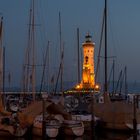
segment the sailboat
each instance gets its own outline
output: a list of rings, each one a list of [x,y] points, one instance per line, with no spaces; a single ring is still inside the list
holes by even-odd
[[[85,130],[89,130],[91,128],[91,124],[96,124],[91,122],[95,121],[99,119],[93,115],[93,112],[88,112],[88,107],[91,102],[92,104],[93,94],[96,93],[98,97],[98,95],[100,90],[98,83],[97,85],[95,81],[94,64],[94,54],[95,44],[92,40],[92,36],[88,32],[85,37],[85,40],[83,44],[82,42],[83,57],[82,76],[81,82],[80,79],[79,72],[80,74],[79,67],[79,62],[78,65],[78,84],[75,85],[72,89],[65,91],[65,104],[66,108],[72,115],[73,120],[78,121],[82,121],[84,124]],[[77,29],[77,37],[79,41],[79,29]],[[79,49],[79,42],[78,44],[78,51]]]
[[[53,138],[57,137],[59,133],[59,130],[61,125],[60,120],[58,120],[55,118],[48,118],[50,119],[45,119],[46,128],[45,132],[48,137]],[[42,136],[42,128],[43,116],[41,113],[39,116],[38,114],[34,120],[32,133],[34,134],[32,135],[41,136]]]
[[[4,54],[4,50],[3,46],[2,41],[3,25],[2,27],[3,23],[3,17],[1,18],[0,29],[0,74],[1,72],[0,79],[0,135],[9,135],[18,136],[22,136],[26,133],[27,129],[28,128],[23,128],[20,126],[18,121],[15,115],[11,114],[13,113],[5,110],[3,97],[4,95],[3,90],[4,92],[3,88],[4,80],[4,73],[3,68],[4,70],[4,65],[3,61],[4,57],[3,52]]]
[[[107,0],[105,0],[105,8],[104,12],[105,16],[105,86],[103,95],[104,99],[104,101],[103,103],[99,103],[95,102],[93,106],[94,109],[89,111],[94,111],[94,114],[98,117],[100,118],[100,123],[102,128],[110,129],[123,130],[136,130],[140,125],[140,109],[136,107],[136,100],[134,100],[134,103],[130,103],[126,100],[114,101],[113,103],[110,99],[108,91],[107,78]]]
[[[75,136],[79,136],[78,137],[83,135],[84,133],[84,125],[82,121],[80,120],[74,120],[72,116],[70,115],[72,117],[66,118],[64,117],[63,121],[62,122],[62,130],[65,135]],[[69,111],[66,108],[66,102],[68,102],[68,100],[66,100],[66,98],[64,94],[65,94],[63,90],[63,62],[64,52],[64,48],[62,46],[61,28],[61,16],[59,12],[59,24],[60,32],[59,30],[60,38],[60,55],[61,53],[60,58],[60,63],[58,75],[56,83],[55,92],[56,92],[57,85],[59,77],[60,76],[61,85],[60,89],[61,87],[61,92],[62,94],[60,98],[60,100],[63,100],[63,105],[67,112]],[[71,114],[70,111],[68,114]]]

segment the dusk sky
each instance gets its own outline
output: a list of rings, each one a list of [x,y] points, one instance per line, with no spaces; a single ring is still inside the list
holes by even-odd
[[[79,28],[80,32],[80,47],[84,41],[84,38],[88,31],[92,35],[92,39],[95,43],[95,62],[97,59],[101,29],[102,21],[104,5],[104,0],[35,0],[35,12],[36,24],[39,25],[35,27],[36,37],[36,54],[37,64],[41,64],[42,55],[46,48],[48,40],[50,43],[50,71],[51,69],[50,77],[58,72],[59,58],[59,12],[61,13],[62,31],[62,39],[64,43],[64,81],[76,81],[77,63],[77,48],[76,29]],[[140,11],[140,0],[108,0],[108,57],[115,56],[116,68],[116,80],[120,72],[126,65],[128,70],[128,81],[133,82],[135,81],[140,82],[140,73],[139,75],[140,67]],[[27,46],[29,22],[29,16],[30,0],[0,0],[0,16],[3,16],[4,31],[3,38],[3,45],[6,49],[6,76],[9,71],[12,76],[12,86],[17,86],[21,85],[22,75],[22,67],[25,55],[25,49]],[[112,64],[112,59],[108,59],[109,71]],[[41,73],[37,72],[38,77],[40,77]],[[41,70],[41,67],[36,69]],[[102,50],[103,53],[103,47]]]

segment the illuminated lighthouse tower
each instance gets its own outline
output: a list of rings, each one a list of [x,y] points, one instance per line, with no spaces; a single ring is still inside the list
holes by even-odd
[[[83,61],[82,76],[82,80],[81,82],[82,88],[93,88],[95,84],[95,80],[94,65],[94,49],[95,45],[91,40],[91,36],[89,34],[84,38],[86,39],[82,46],[83,48]]]
[[[97,93],[100,91],[100,86],[96,83],[95,82],[95,74],[94,67],[95,69],[94,64],[94,54],[95,44],[96,43],[92,42],[91,37],[88,33],[85,37],[85,40],[83,44],[82,43],[83,57],[82,74],[81,82],[79,83],[73,88],[72,89],[65,92],[67,95],[67,93],[70,94],[78,94],[76,93],[81,94],[79,93],[84,94],[86,93],[87,94],[92,92]]]
[[[95,80],[94,65],[94,49],[95,45],[91,40],[91,36],[88,34],[87,36],[86,34],[85,41],[82,46],[83,50],[83,62],[82,75],[82,79],[81,84],[82,88],[94,88],[95,84]]]
[[[76,86],[76,89],[97,89],[99,88],[97,84],[95,87],[95,79],[94,64],[94,52],[95,44],[91,41],[91,37],[88,33],[85,37],[85,41],[82,45],[83,53],[83,61],[82,74],[82,78],[81,83]]]

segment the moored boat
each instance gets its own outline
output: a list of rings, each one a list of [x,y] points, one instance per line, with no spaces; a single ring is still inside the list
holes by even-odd
[[[66,135],[77,136],[78,136],[78,137],[83,135],[84,133],[84,125],[82,121],[70,120],[64,120],[63,123],[62,128],[63,126],[63,130]]]
[[[114,102],[110,101],[109,97],[107,95],[107,100],[103,103],[94,103],[94,114],[98,117],[100,118],[99,123],[102,128],[109,129],[123,130],[124,131],[133,130],[134,110],[134,104],[127,101],[116,101]],[[137,126],[139,126],[140,124],[140,110],[139,108],[135,108],[136,110],[136,117],[135,115],[137,122]]]
[[[59,133],[59,129],[61,125],[59,121],[56,119],[46,119],[46,135],[51,138],[55,138]],[[38,136],[42,136],[42,123],[43,119],[42,115],[38,115],[35,119],[33,125],[33,131],[32,129],[33,134]]]
[[[0,119],[0,135],[3,135],[10,136],[8,135],[12,136],[21,137],[25,135],[28,129],[28,127],[26,127],[22,128],[18,121],[17,117],[16,119],[17,116],[8,115],[6,116],[1,116]]]
[[[94,121],[92,115],[93,114],[87,113],[88,114],[84,114],[80,113],[82,114],[73,114],[72,116],[72,120],[78,121],[82,121],[84,125],[84,129],[86,130],[90,130],[91,128],[91,123],[93,119],[94,125],[95,126],[96,126],[96,122],[100,119],[95,116],[94,117]]]

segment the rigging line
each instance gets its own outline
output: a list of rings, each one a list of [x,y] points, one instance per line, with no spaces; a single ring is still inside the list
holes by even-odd
[[[31,56],[32,56],[34,55],[30,55],[30,52],[33,45],[34,45],[33,42],[34,38],[33,40],[34,37],[33,36],[34,28],[33,30],[34,26],[33,28],[34,24],[34,0],[32,0],[30,4],[29,19],[29,23],[28,38],[28,47],[27,47],[25,55],[26,55],[25,58],[25,64],[27,62],[29,65],[31,62]],[[25,80],[25,87],[24,90],[26,88],[29,92],[29,85],[30,77],[29,79],[30,75],[29,76],[30,72],[29,74],[29,68],[24,66],[23,67],[23,71],[26,71],[24,72],[26,77]]]
[[[112,76],[113,80],[112,78],[113,86],[112,84],[113,88],[112,86],[113,94],[114,92],[115,80],[115,60],[113,60],[113,78]]]
[[[128,93],[128,89],[127,78],[127,67],[125,65],[125,95],[129,94]]]
[[[56,94],[57,87],[58,83],[59,77],[61,71],[61,67],[62,63],[60,63],[59,70],[56,81],[54,93]]]
[[[46,38],[47,34],[46,36],[46,30],[44,25],[45,25],[44,17],[43,16],[43,11],[42,13],[43,9],[41,1],[38,1],[38,3],[37,7],[38,5],[37,11],[37,16],[39,20],[39,21],[43,21],[41,23],[41,28],[39,28],[40,39],[42,44],[41,46],[46,46],[45,45],[45,42],[47,41],[45,41],[47,37]],[[43,51],[42,47],[41,47],[42,51]],[[38,9],[40,9],[42,10],[38,10]]]
[[[63,89],[63,84],[62,86],[63,82],[63,57],[62,59],[63,55],[62,57],[63,53],[62,42],[62,35],[61,22],[61,14],[59,11],[59,35],[60,39],[59,37],[60,41],[60,60],[61,66],[60,70],[61,68],[60,75],[61,76],[60,79],[61,77],[60,81],[61,79],[60,83],[61,81],[60,88],[62,93]]]
[[[64,41],[63,43],[62,49],[61,60],[62,63],[61,68],[61,79],[62,83],[61,81],[62,86],[61,84],[61,91],[63,96],[63,82],[64,68]]]
[[[109,26],[111,37],[111,38],[113,45],[112,44],[113,48],[112,51],[115,53],[113,54],[114,56],[112,57],[116,58],[115,61],[116,59],[116,64],[117,62],[117,46],[119,46],[119,43],[118,38],[116,38],[114,39],[115,34],[114,33],[112,29],[112,21],[111,23],[112,19],[111,21],[110,16],[108,16],[108,22],[110,23],[107,23],[111,26]],[[109,8],[108,9],[109,11]],[[108,58],[109,58],[109,57],[108,56]]]
[[[98,57],[96,69],[95,80],[95,84],[97,81],[97,77],[99,69],[100,61],[100,57],[102,44],[103,34],[104,26],[104,22],[105,14],[104,16],[105,11],[103,14],[103,19],[102,24],[101,33],[99,45]],[[104,8],[104,10],[105,10],[105,9]]]
[[[120,92],[121,94],[123,83],[123,81],[125,77],[125,69],[124,71],[120,81]]]
[[[32,76],[31,74],[32,78],[31,80],[32,84],[32,91],[33,101],[35,101],[35,37],[34,33],[35,35],[34,29],[35,31],[35,25],[34,27],[35,23],[35,14],[34,16],[35,8],[35,4],[34,0],[32,2],[32,11],[33,9],[32,15],[32,19],[31,34],[31,39],[32,43],[31,41],[32,45],[31,43],[32,47],[32,66],[33,64],[32,69]]]
[[[62,37],[61,24],[61,13],[59,11],[59,35],[60,43],[59,41],[60,45],[60,59],[61,57],[62,45]]]
[[[105,8],[104,13],[105,11],[104,15],[105,13],[105,31],[104,29],[105,33],[104,31],[105,41],[105,55],[104,53],[105,57],[105,61],[104,59],[105,67],[105,72],[104,70],[105,74],[104,72],[105,76],[105,77],[104,81],[105,79],[104,83],[105,81],[104,88],[104,93],[106,94],[108,90],[107,79],[107,63],[108,65],[107,60],[107,44],[108,46],[107,39],[107,0],[105,0]]]
[[[2,97],[3,101],[3,103],[5,107],[6,100],[4,95],[5,93],[5,47],[3,47],[3,49],[1,50],[3,50],[2,54],[3,58],[3,69],[2,82],[2,86],[3,98]]]
[[[50,58],[49,60],[50,56],[50,47],[48,47],[48,57],[47,58],[48,62],[47,60],[48,67],[47,71],[48,69],[47,73],[48,72],[47,84],[48,82],[48,89],[47,90],[49,94],[50,92],[50,82],[49,84],[50,80]],[[44,84],[45,86],[45,81]]]
[[[119,44],[117,43],[119,42],[117,38],[114,39],[114,33],[112,29],[112,25],[111,22],[112,24],[110,17],[108,15],[109,26],[110,24],[109,28],[110,26],[111,35],[112,43],[113,41],[113,46],[115,54],[113,55],[117,56],[117,52],[116,49],[118,45],[119,46]],[[117,46],[116,43],[117,44],[118,44]]]
[[[59,68],[59,72],[58,73],[56,82],[55,91],[54,93],[56,93],[58,83],[59,77],[61,73],[63,62],[64,52],[64,48],[61,54],[61,60]],[[60,91],[62,92],[62,90]],[[62,95],[63,95],[64,94],[62,94]]]
[[[47,20],[45,20],[46,19],[47,10],[45,12],[42,12],[42,23],[43,23],[43,25],[46,25],[45,21],[47,21]],[[48,26],[43,26],[43,28],[42,27],[43,31],[46,31],[47,28],[44,28]],[[44,36],[45,36],[45,38],[47,38],[47,32],[44,32],[45,35]],[[43,9],[43,7],[41,8],[42,5],[40,0],[40,9]],[[47,0],[45,2],[47,3]],[[45,16],[44,16],[44,13],[45,13]],[[47,9],[45,8],[45,9]],[[44,18],[45,17],[45,18]]]
[[[41,94],[43,83],[45,77],[45,73],[46,63],[47,57],[48,55],[46,54],[49,54],[49,42],[48,40],[47,50],[46,48],[45,56],[43,60],[43,68],[41,81],[40,94]],[[48,86],[49,86],[49,85],[48,84]]]
[[[122,76],[122,69],[119,75],[119,79],[118,79],[115,91],[115,95],[117,92],[117,91],[119,84],[120,81]]]
[[[34,66],[38,67],[36,66],[41,67],[44,65],[42,64],[38,65],[40,64],[31,65],[33,64],[25,64],[23,65],[30,67]]]
[[[108,80],[108,87],[109,87],[111,76],[113,72],[114,66],[114,62],[113,62],[110,73]]]
[[[111,57],[107,57],[107,59],[116,58],[116,56],[109,56]],[[103,56],[98,56],[98,58],[102,58],[105,59],[105,57]]]
[[[31,40],[30,42],[31,38],[31,25],[29,24],[31,24],[32,10],[30,7],[29,16],[29,21],[28,36],[27,47],[25,51],[25,61],[23,67],[23,91],[27,90],[28,92],[29,90],[29,69],[30,68],[26,67],[26,63],[29,64],[30,64],[30,56],[31,44]]]

